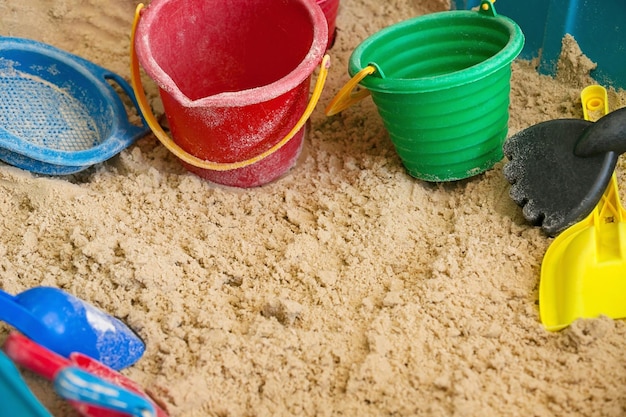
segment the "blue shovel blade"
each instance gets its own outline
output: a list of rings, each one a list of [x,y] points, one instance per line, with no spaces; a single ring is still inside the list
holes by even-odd
[[[73,352],[80,352],[95,359],[116,370],[125,368],[135,363],[145,352],[145,344],[131,329],[118,319],[105,313],[88,303],[62,290],[51,287],[33,287],[14,297],[0,290],[0,319],[7,322],[34,341],[66,358]]]

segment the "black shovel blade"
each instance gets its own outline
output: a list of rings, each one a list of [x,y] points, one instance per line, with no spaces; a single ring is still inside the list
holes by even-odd
[[[504,176],[511,183],[510,196],[522,209],[524,217],[530,222],[541,227],[546,234],[553,236],[585,218],[596,206],[605,190],[616,165],[618,156],[617,152],[607,152],[585,157],[578,157],[574,151],[579,139],[592,122],[578,119],[559,119],[540,123],[523,130],[507,139],[503,148],[505,156],[510,160],[504,167]]]

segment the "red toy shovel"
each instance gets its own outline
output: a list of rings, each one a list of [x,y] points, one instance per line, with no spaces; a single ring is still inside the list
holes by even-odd
[[[98,361],[80,353],[72,353],[68,359],[55,353],[36,343],[17,332],[11,332],[4,343],[3,348],[8,357],[12,359],[15,363],[51,381],[60,370],[73,366],[90,373],[120,387],[135,393],[147,399],[154,407],[157,417],[168,417],[167,413],[136,383],[132,380]],[[129,414],[87,404],[79,401],[70,401],[73,407],[82,415],[86,417],[127,417]]]

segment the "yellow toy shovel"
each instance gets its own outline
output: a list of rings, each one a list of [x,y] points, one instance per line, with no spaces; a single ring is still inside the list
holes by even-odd
[[[626,212],[621,205],[615,173],[613,173],[609,185],[592,213],[557,236],[547,250],[542,263],[539,293],[539,305],[541,321],[547,330],[556,331],[567,327],[578,318],[596,318],[603,315],[616,319],[626,317]],[[608,113],[608,102],[606,90],[600,86],[589,86],[582,91],[581,97],[585,119],[594,121]]]

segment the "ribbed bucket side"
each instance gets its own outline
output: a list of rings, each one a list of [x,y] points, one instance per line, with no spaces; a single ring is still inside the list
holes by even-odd
[[[362,43],[354,52],[351,58],[350,72],[354,74],[368,64],[375,64],[379,71],[361,82],[369,90],[398,153],[410,175],[428,181],[451,181],[469,177],[489,169],[503,157],[502,145],[507,133],[511,69],[509,65],[523,47],[523,36],[515,24],[505,17],[488,17],[475,12],[461,11],[450,11],[423,16],[390,26]]]

